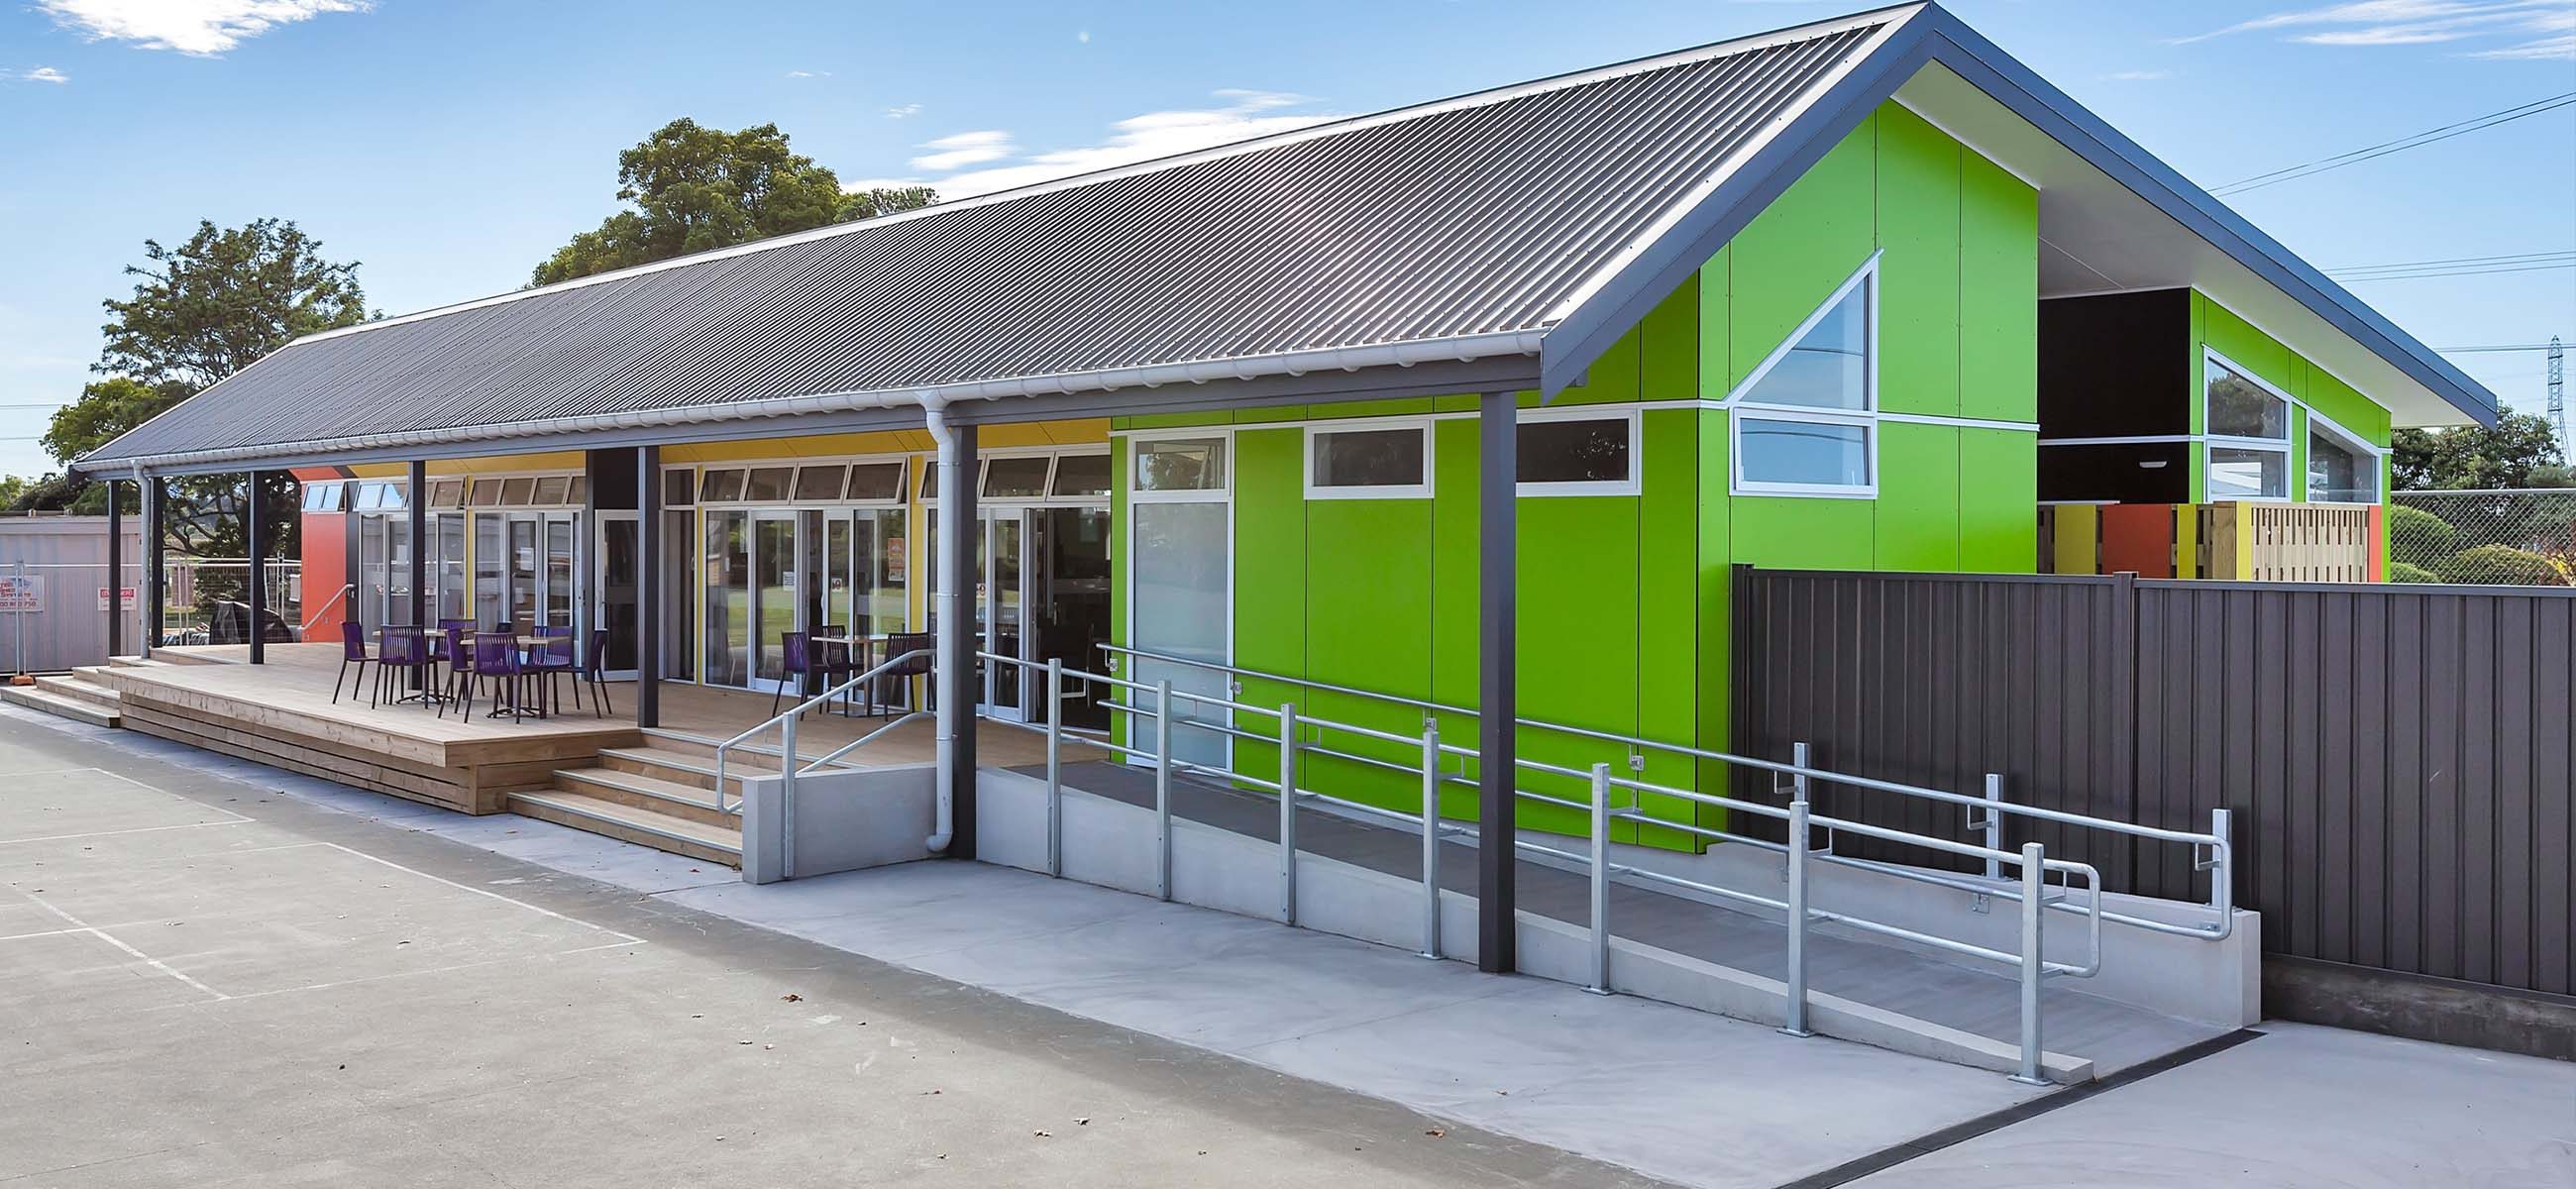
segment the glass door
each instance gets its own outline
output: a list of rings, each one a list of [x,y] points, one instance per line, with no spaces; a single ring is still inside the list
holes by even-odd
[[[605,675],[613,679],[632,679],[636,673],[638,644],[640,575],[638,519],[634,513],[603,512],[599,514],[598,562],[593,606],[596,627],[606,630]]]
[[[1105,658],[1097,646],[1110,640],[1110,607],[1109,510],[1101,507],[1049,507],[1030,513],[1028,656],[1036,660],[1059,659],[1066,668],[1096,671]],[[1066,725],[1091,729],[1107,729],[1109,712],[1101,706],[1101,691],[1085,683],[1073,683],[1064,704]],[[1042,674],[1032,686],[1031,718],[1043,721]]]
[[[977,581],[977,627],[981,650],[1005,657],[1027,658],[1026,585],[1027,512],[1011,508],[981,516]],[[1024,721],[1028,689],[1027,670],[1017,665],[987,663],[983,666],[984,714],[1013,721]]]
[[[757,659],[748,685],[764,692],[779,689],[785,683],[784,634],[801,629],[799,517],[791,511],[762,512],[752,514],[750,623],[758,631],[749,653]]]

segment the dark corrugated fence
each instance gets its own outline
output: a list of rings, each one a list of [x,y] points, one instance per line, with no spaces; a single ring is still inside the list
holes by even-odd
[[[2576,589],[2293,585],[2076,577],[1738,570],[1735,575],[1735,751],[1781,759],[1803,738],[1822,767],[1969,793],[2000,771],[2008,800],[2174,828],[2207,830],[2215,807],[2233,811],[2238,903],[2260,910],[2270,952],[2550,992],[2575,994],[2571,786],[2576,784]],[[2209,891],[2185,848],[2045,826],[2007,831],[2008,847],[2034,837],[2058,855],[2094,862],[2110,889],[2201,901]],[[1973,842],[1963,811],[1846,790],[1819,792],[1819,810]],[[1940,859],[1843,838],[1837,850],[1924,863]],[[1768,779],[1740,773],[1738,795],[1768,791]]]

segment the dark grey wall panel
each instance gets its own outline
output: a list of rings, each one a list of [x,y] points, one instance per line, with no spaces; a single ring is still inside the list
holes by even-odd
[[[2003,772],[2011,800],[2171,828],[2206,829],[2216,807],[2233,811],[2238,901],[2264,913],[2266,949],[2299,957],[2561,994],[2576,993],[2576,823],[2570,807],[2576,764],[2576,591],[2535,588],[2304,585],[2135,580],[2124,577],[1876,574],[1738,570],[1735,751],[1781,759],[1803,738],[1828,768],[1974,794],[1985,771]],[[2053,854],[2094,862],[2112,889],[2199,901],[2209,890],[2184,849],[2045,825],[2008,831],[2009,847],[2035,837]],[[1968,838],[1957,812],[1828,790],[1818,806],[1943,837]],[[1958,867],[1941,856],[1842,839],[1841,851]],[[1738,777],[1737,794],[1771,797],[1767,780]]]

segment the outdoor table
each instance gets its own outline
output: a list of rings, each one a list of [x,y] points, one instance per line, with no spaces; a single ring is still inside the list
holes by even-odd
[[[815,644],[839,644],[851,647],[852,653],[853,675],[865,673],[875,666],[874,652],[892,637],[886,633],[867,634],[815,635],[808,638]],[[871,707],[875,705],[872,698],[867,702]]]

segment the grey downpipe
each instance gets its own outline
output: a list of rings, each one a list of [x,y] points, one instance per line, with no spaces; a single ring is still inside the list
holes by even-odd
[[[936,659],[931,679],[935,707],[935,826],[923,845],[933,854],[946,852],[954,837],[955,742],[958,729],[958,709],[952,698],[938,696],[937,687],[946,675],[946,667],[960,660],[938,645],[945,643],[945,633],[963,622],[962,592],[953,589],[947,578],[951,561],[969,547],[962,518],[954,515],[941,516],[937,532],[937,554],[942,564],[933,568],[934,604],[942,635],[933,639]],[[927,430],[935,443],[942,482],[959,472],[955,468],[965,464],[959,459],[955,435],[944,418],[945,400],[924,400]]]

